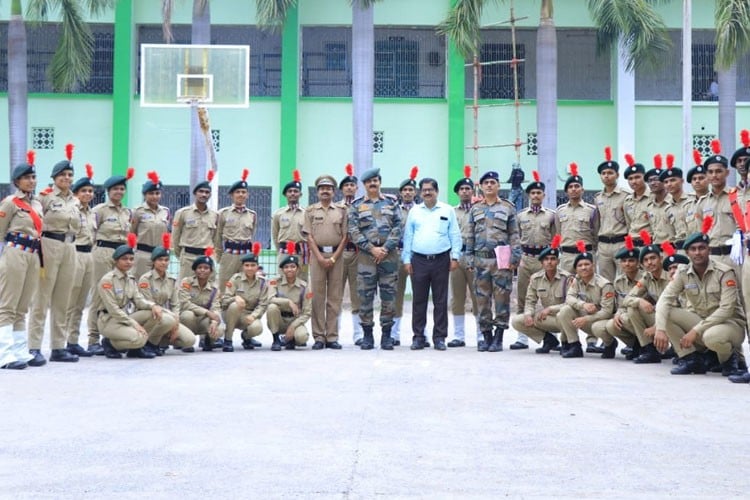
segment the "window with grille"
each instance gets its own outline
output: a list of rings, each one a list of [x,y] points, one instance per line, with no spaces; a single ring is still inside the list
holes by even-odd
[[[512,65],[508,63],[513,59],[513,45],[509,43],[483,43],[480,53],[480,61],[484,63],[491,63],[480,67],[480,82],[479,86],[480,98],[485,99],[515,99],[514,71]],[[525,90],[524,73],[524,64],[517,64],[518,80],[518,97],[523,99]],[[516,58],[522,60],[525,56],[525,46],[516,44]]]
[[[703,134],[699,135],[693,135],[693,149],[698,150],[704,158],[713,154],[711,148],[711,141],[717,138],[715,135],[708,135]]]
[[[538,138],[537,133],[527,133],[527,139],[526,143],[527,153],[525,153],[529,156],[536,156],[538,153]]]
[[[31,131],[32,133],[32,149],[39,150],[49,150],[54,149],[55,143],[55,127],[32,127]]]

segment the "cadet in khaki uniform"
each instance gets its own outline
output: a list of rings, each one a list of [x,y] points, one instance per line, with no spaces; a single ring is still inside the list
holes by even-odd
[[[703,166],[707,173],[711,189],[708,197],[703,207],[703,218],[710,215],[713,219],[713,224],[708,235],[710,242],[710,252],[713,257],[725,264],[734,267],[738,276],[740,273],[739,266],[733,261],[730,255],[732,249],[731,240],[738,227],[733,214],[729,197],[729,193],[735,191],[737,188],[728,188],[726,183],[729,172],[728,167],[728,159],[721,154],[721,147],[719,142],[716,138],[711,144],[713,155],[705,159]]]
[[[644,176],[644,180],[648,184],[650,192],[650,201],[648,208],[649,224],[654,241],[674,241],[675,237],[675,219],[671,205],[669,202],[666,190],[660,176],[663,171],[661,155],[656,154],[654,158],[655,168],[648,170]],[[668,155],[670,164],[673,162],[673,155]]]
[[[625,219],[624,206],[625,199],[629,193],[618,186],[619,164],[612,160],[611,149],[608,145],[605,149],[605,161],[598,165],[597,170],[603,185],[603,190],[595,195],[594,204],[596,205],[599,218],[599,231],[597,237],[597,261],[599,274],[609,281],[614,281],[617,271],[616,254],[622,246],[625,236],[628,232],[628,226]]]
[[[738,292],[737,277],[733,268],[713,259],[710,255],[708,233],[713,219],[708,215],[704,220],[703,231],[689,236],[684,245],[691,263],[679,269],[667,286],[658,301],[656,308],[656,331],[654,344],[659,351],[667,350],[667,336],[679,356],[678,365],[670,371],[676,375],[695,373],[705,373],[706,367],[698,351],[708,349],[716,353],[724,376],[743,374],[738,368],[738,356],[736,352],[742,345],[746,323],[745,315]],[[675,304],[682,293],[686,303],[684,308]]]
[[[403,304],[408,278],[408,273],[406,270],[406,266],[402,263],[401,254],[403,247],[403,237],[404,227],[409,211],[414,207],[417,191],[417,187],[416,178],[418,174],[418,166],[411,167],[409,178],[402,181],[399,186],[399,192],[400,200],[399,207],[401,215],[401,228],[402,236],[399,242],[398,251],[399,263],[395,302],[395,312],[394,323],[391,334],[395,346],[400,345],[400,324],[403,313]],[[430,347],[429,338],[425,342],[425,347]]]
[[[683,173],[681,169],[675,167],[668,160],[666,169],[662,171],[659,176],[666,189],[668,196],[668,200],[672,207],[673,219],[674,238],[671,242],[677,248],[681,248],[688,233],[687,216],[688,218],[688,208],[694,196],[683,193]]]
[[[179,258],[180,266],[179,280],[192,276],[193,264],[197,257],[204,256],[206,249],[213,244],[217,228],[218,218],[217,212],[209,208],[207,204],[211,196],[211,182],[214,176],[213,170],[209,170],[207,174],[207,180],[199,183],[193,188],[194,201],[192,205],[178,209],[174,216],[172,239],[175,254]]]
[[[293,255],[286,255],[279,265],[283,275],[277,284],[267,310],[267,324],[273,335],[272,351],[279,351],[283,345],[286,350],[293,350],[297,346],[305,346],[309,336],[305,323],[311,318],[313,294],[308,288],[306,283],[297,276],[299,258]]]
[[[72,162],[73,145],[69,143],[66,147],[66,159],[54,165],[51,175],[55,187],[43,190],[39,199],[43,208],[42,218],[43,222],[41,243],[44,257],[44,271],[41,275],[37,292],[32,300],[29,321],[28,340],[30,351],[37,362],[43,363],[45,359],[41,352],[48,309],[50,313],[51,352],[50,361],[69,362],[77,362],[79,357],[66,351],[66,315],[70,297],[70,286],[75,273],[75,248],[73,241],[81,225],[81,219],[76,204],[76,199],[70,190],[74,173]]]
[[[540,181],[538,171],[533,171],[534,182],[529,183],[525,190],[530,201],[529,207],[518,213],[518,219],[521,249],[523,253],[517,273],[517,292],[518,314],[522,314],[525,310],[525,295],[524,291],[528,289],[530,277],[543,269],[538,257],[543,249],[549,246],[553,237],[557,233],[555,211],[542,206],[545,192],[545,184]],[[519,333],[516,342],[509,347],[513,350],[528,348],[528,338],[523,333]]]
[[[105,181],[103,186],[107,194],[108,201],[95,206],[93,210],[97,226],[95,246],[92,251],[94,266],[93,280],[96,285],[104,275],[112,270],[112,256],[116,248],[124,244],[129,231],[132,218],[132,211],[121,203],[125,194],[127,181],[133,177],[134,169],[128,168],[125,176],[118,175],[112,176]],[[99,341],[98,323],[95,314],[88,314],[88,327],[89,333],[88,350],[95,354],[101,354],[103,351]]]
[[[149,338],[160,338],[172,329],[177,322],[173,316],[163,314],[162,308],[142,295],[135,279],[130,273],[134,263],[134,250],[136,243],[135,235],[131,233],[127,236],[128,244],[119,246],[112,255],[114,262],[114,269],[103,276],[97,286],[91,308],[91,314],[96,316],[99,329],[104,338],[102,344],[106,358],[122,358],[120,351],[127,350],[127,357],[150,359],[156,357],[155,353],[144,350],[143,347]]]
[[[41,205],[33,194],[37,184],[33,150],[27,153],[27,162],[17,165],[12,172],[12,179],[17,191],[0,202],[0,236],[4,238],[5,244],[0,255],[0,336],[0,369],[25,369],[29,362],[34,363],[34,357],[28,353],[25,317],[32,297],[36,290],[39,280],[40,258],[38,254],[42,229]]]
[[[341,259],[348,236],[347,210],[333,203],[333,197],[336,186],[335,178],[324,174],[315,181],[319,201],[305,209],[305,222],[303,228],[303,236],[307,238],[311,254],[311,278],[310,287],[313,294],[312,305],[312,326],[314,342],[312,349],[317,350],[325,348],[341,349],[338,339],[338,319],[341,310],[344,266]]]
[[[478,309],[474,287],[474,272],[469,268],[467,257],[465,253],[465,231],[468,225],[469,212],[471,209],[474,192],[474,184],[471,178],[471,167],[467,165],[464,169],[464,177],[454,184],[454,191],[459,197],[459,204],[454,209],[463,240],[461,257],[457,268],[450,272],[450,287],[451,291],[450,308],[453,315],[454,333],[454,339],[447,343],[447,347],[465,347],[465,309],[467,289],[471,299],[473,315],[476,319]],[[477,338],[481,335],[477,328]]]
[[[562,307],[558,315],[558,319],[563,335],[563,347],[560,354],[565,358],[576,358],[583,357],[583,352],[579,338],[578,329],[583,330],[594,338],[592,331],[592,325],[598,321],[611,318],[614,312],[616,295],[613,285],[608,281],[595,273],[593,255],[585,249],[585,244],[580,240],[577,244],[580,251],[574,262],[576,276],[569,287],[566,296],[566,305]],[[605,349],[601,354],[610,354]]]
[[[134,210],[131,226],[131,231],[137,235],[138,241],[135,258],[135,266],[133,274],[137,279],[150,269],[153,261],[152,254],[155,248],[161,244],[162,236],[169,231],[171,216],[169,208],[160,204],[163,186],[156,171],[149,171],[147,175],[148,179],[142,186],[142,193],[144,197],[144,202]]]
[[[526,295],[524,312],[513,316],[511,320],[512,325],[515,330],[530,337],[542,346],[536,349],[536,354],[546,354],[553,350],[558,350],[559,342],[553,333],[560,331],[557,315],[565,302],[565,297],[569,283],[573,276],[558,267],[559,259],[559,245],[562,239],[562,235],[556,234],[550,245],[542,250],[538,257],[542,264],[543,269],[535,273],[531,276]],[[541,304],[542,310],[537,310],[537,304]]]
[[[169,345],[180,348],[185,352],[193,352],[196,336],[188,327],[180,323],[180,306],[179,289],[175,278],[167,274],[170,261],[171,235],[165,232],[162,236],[162,244],[155,247],[151,254],[152,268],[141,276],[138,281],[140,291],[145,299],[149,300],[162,307],[163,315],[172,317],[173,327],[164,336],[159,337],[158,332],[151,334],[144,348],[147,352],[151,352],[157,356],[163,355]]]
[[[94,195],[93,168],[90,164],[86,164],[86,176],[79,179],[72,185],[71,190],[77,198],[77,206],[81,222],[79,230],[75,237],[74,243],[76,252],[75,272],[71,283],[70,298],[66,315],[66,323],[67,351],[82,357],[89,357],[95,354],[83,348],[79,343],[82,314],[87,302],[89,293],[94,285],[93,278],[93,266],[92,251],[96,229],[95,218],[90,204]],[[102,356],[104,353],[102,347],[98,345],[96,349]]]
[[[299,257],[299,277],[307,281],[308,275],[308,251],[307,244],[302,235],[302,228],[304,224],[304,210],[299,203],[302,192],[302,186],[299,170],[294,170],[293,179],[284,186],[282,193],[287,199],[288,205],[275,211],[272,216],[272,237],[278,252],[277,262],[279,263],[286,258],[287,252],[291,247],[286,244],[290,242],[295,243],[295,256]]]
[[[252,342],[253,338],[262,334],[263,328],[261,320],[267,309],[270,297],[273,292],[273,286],[265,277],[258,275],[258,256],[261,250],[260,242],[254,242],[253,247],[253,252],[241,256],[242,270],[231,277],[225,285],[225,291],[221,301],[226,328],[226,338],[225,345],[231,345],[235,328],[241,328],[242,348],[249,350],[262,346],[258,341]]]
[[[703,208],[708,198],[710,190],[707,173],[702,164],[703,160],[699,152],[694,149],[693,156],[696,165],[689,169],[686,175],[686,179],[691,185],[694,191],[691,200],[687,205],[685,218],[687,227],[687,234],[689,235],[696,232],[700,232],[702,223],[703,212]]]
[[[229,193],[233,204],[218,211],[218,225],[214,244],[217,254],[217,259],[219,263],[219,284],[221,293],[225,292],[225,286],[232,276],[240,271],[242,267],[241,257],[251,253],[253,245],[252,241],[257,223],[257,213],[246,206],[248,195],[248,185],[246,180],[249,173],[249,169],[243,169],[241,179],[230,186]]]
[[[630,154],[624,155],[628,165],[624,172],[624,176],[627,180],[632,193],[626,196],[624,203],[625,218],[628,228],[628,234],[630,234],[636,246],[641,246],[643,243],[640,238],[640,231],[645,230],[650,231],[650,222],[648,216],[648,206],[650,202],[649,193],[644,179],[645,171],[645,167],[640,163],[636,163],[634,157]]]
[[[214,250],[210,247],[206,249],[205,254],[194,259],[191,265],[194,276],[182,278],[180,286],[180,322],[186,326],[196,335],[202,335],[201,348],[205,351],[211,351],[215,348],[221,348],[226,352],[233,352],[233,347],[231,343],[224,344],[225,328],[221,320],[221,294],[218,288],[210,278],[214,270],[214,262],[211,256]]]
[[[351,308],[351,312],[353,335],[353,340],[356,345],[361,345],[363,333],[359,318],[360,299],[357,290],[357,273],[358,251],[357,247],[352,241],[347,240],[342,257],[344,265],[344,278],[342,288],[348,285]],[[339,188],[343,194],[343,198],[339,204],[343,208],[348,211],[356,196],[358,179],[354,174],[352,164],[347,164],[345,168],[346,175],[339,183]]]
[[[596,250],[596,240],[599,229],[599,215],[596,207],[583,201],[583,179],[578,174],[578,166],[574,163],[570,163],[571,174],[565,182],[564,189],[570,201],[559,206],[556,212],[556,225],[563,237],[560,249],[560,266],[569,273],[574,271],[573,263],[578,253],[576,241],[584,241],[588,253]]]

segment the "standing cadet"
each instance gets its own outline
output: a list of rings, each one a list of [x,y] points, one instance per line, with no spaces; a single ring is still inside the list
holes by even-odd
[[[647,171],[643,178],[648,185],[650,192],[650,201],[648,206],[649,224],[654,241],[673,241],[675,238],[675,218],[667,194],[664,184],[661,179],[661,174],[666,170],[662,168],[662,158],[660,154],[654,156],[654,168]],[[667,158],[667,163],[673,164],[674,160],[674,156],[668,153]]]
[[[689,235],[696,232],[700,232],[702,223],[703,212],[703,208],[708,198],[710,188],[706,171],[702,164],[704,162],[699,151],[693,149],[693,158],[695,165],[687,172],[686,177],[694,191],[690,201],[687,205],[685,219],[687,227],[687,234]]]
[[[74,174],[72,162],[73,144],[66,144],[66,159],[59,162],[53,167],[51,175],[55,187],[43,190],[39,199],[43,207],[42,251],[45,258],[44,271],[41,275],[37,292],[32,301],[29,322],[28,340],[30,351],[39,365],[46,363],[41,351],[48,309],[50,312],[51,353],[50,361],[77,362],[79,357],[66,351],[66,315],[70,297],[69,291],[75,272],[75,248],[73,241],[81,225],[81,219],[76,204],[76,199],[70,190]]]
[[[402,263],[401,254],[403,246],[403,236],[404,226],[409,212],[414,205],[417,193],[416,189],[417,187],[416,178],[418,174],[418,166],[413,166],[410,171],[409,178],[402,181],[399,187],[399,195],[401,200],[399,204],[401,219],[401,226],[402,236],[398,246],[398,252],[399,266],[395,302],[395,317],[391,335],[393,339],[394,345],[400,345],[400,324],[403,313],[403,305],[408,275],[405,264]],[[429,347],[429,339],[427,339],[425,345]]]
[[[29,362],[34,363],[34,356],[29,354],[27,345],[26,316],[31,299],[38,285],[41,256],[39,252],[42,227],[41,213],[43,208],[33,194],[37,184],[34,160],[36,154],[31,150],[27,154],[27,161],[16,166],[12,172],[12,179],[17,191],[0,202],[0,234],[4,238],[5,244],[0,256],[0,337],[0,369],[25,369]]]
[[[272,351],[281,351],[282,344],[286,350],[294,350],[296,346],[305,346],[309,336],[305,325],[311,316],[313,294],[308,288],[306,283],[298,277],[299,258],[291,253],[293,249],[289,248],[287,254],[279,265],[282,271],[282,275],[273,291],[267,311],[267,324],[273,335]],[[288,242],[289,247],[294,243]]]
[[[402,226],[400,211],[396,198],[380,193],[381,179],[380,170],[376,168],[364,172],[361,180],[365,187],[365,196],[355,200],[349,209],[348,216],[348,232],[352,241],[359,248],[357,288],[360,295],[360,320],[364,334],[360,349],[369,350],[374,348],[373,325],[373,304],[376,287],[379,287],[379,294],[381,302],[380,321],[381,325],[381,348],[390,349],[394,346],[391,335],[394,313],[394,298],[399,265],[397,248],[401,237]]]
[[[574,271],[573,262],[578,254],[578,250],[576,246],[576,241],[583,241],[586,246],[586,251],[591,252],[596,250],[597,235],[599,231],[599,217],[597,207],[583,201],[583,179],[578,174],[578,166],[574,163],[570,163],[570,175],[565,182],[564,189],[570,201],[559,206],[556,212],[556,225],[563,237],[560,249],[560,266],[569,273]]]
[[[467,165],[464,169],[464,177],[454,184],[454,191],[459,197],[459,203],[454,209],[462,237],[462,253],[457,268],[450,272],[451,303],[450,307],[453,315],[454,331],[454,339],[447,344],[448,347],[465,347],[465,314],[466,294],[468,289],[472,305],[472,313],[475,318],[478,310],[474,285],[474,274],[468,263],[468,259],[465,253],[465,231],[468,226],[469,213],[472,205],[472,197],[474,193],[474,184],[471,178],[471,167]],[[477,328],[477,337],[480,332]]]
[[[684,245],[691,263],[676,273],[658,300],[656,308],[656,332],[655,347],[662,352],[668,348],[663,334],[668,337],[679,357],[678,364],[670,373],[677,375],[706,373],[706,366],[697,351],[711,350],[716,353],[724,376],[743,374],[738,368],[739,357],[736,352],[742,345],[746,323],[745,316],[738,293],[737,278],[733,267],[712,258],[710,254],[708,232],[713,221],[711,216],[705,216],[701,233],[690,234]],[[681,294],[685,299],[685,307],[679,306],[678,298]]]
[[[557,233],[555,211],[542,206],[545,194],[545,184],[540,181],[539,174],[536,170],[532,172],[534,180],[525,188],[530,202],[529,208],[522,210],[518,215],[520,242],[523,253],[518,270],[517,291],[517,308],[518,314],[523,314],[525,310],[525,303],[526,293],[531,275],[542,270],[541,261],[537,258],[541,252],[550,245],[553,237]],[[513,350],[528,348],[528,338],[523,333],[519,333],[517,341],[509,347]]]
[[[750,131],[743,129],[740,134],[741,147],[735,151],[730,160],[729,165],[737,169],[737,187],[746,192],[748,186],[747,182],[748,164],[748,160],[750,157]]]
[[[86,176],[79,179],[72,185],[71,190],[77,198],[77,206],[80,216],[81,224],[74,241],[76,252],[75,272],[71,283],[70,298],[66,315],[66,327],[67,347],[68,351],[81,357],[88,357],[93,356],[95,352],[84,349],[79,343],[81,319],[88,297],[89,293],[94,285],[93,278],[93,267],[92,250],[96,228],[95,218],[90,205],[94,195],[93,168],[90,164],[85,164]],[[103,349],[99,346],[93,349],[103,355]]]
[[[234,274],[239,273],[242,267],[241,257],[252,252],[253,244],[252,240],[257,224],[257,213],[246,206],[248,195],[248,185],[246,180],[249,173],[249,169],[243,169],[241,179],[230,186],[229,193],[233,205],[219,209],[218,218],[218,226],[215,237],[214,246],[219,264],[219,283],[220,291],[224,293],[226,284]],[[259,343],[254,347],[260,347]]]
[[[152,254],[155,248],[161,244],[163,234],[169,231],[171,215],[168,207],[160,205],[163,186],[156,171],[148,171],[147,176],[148,180],[142,185],[142,194],[145,201],[133,211],[133,217],[130,230],[137,235],[138,242],[135,257],[135,266],[133,274],[137,279],[150,269],[153,261]]]
[[[307,241],[311,254],[311,278],[310,289],[313,294],[312,303],[312,328],[314,340],[313,351],[325,348],[341,349],[338,339],[338,320],[342,305],[344,263],[341,257],[347,240],[347,210],[340,205],[332,203],[337,182],[332,176],[324,175],[314,180],[319,201],[305,209],[305,220],[302,232]]]
[[[512,203],[499,197],[499,174],[494,171],[488,171],[480,178],[484,199],[471,207],[466,235],[466,253],[470,268],[475,268],[475,292],[477,297],[479,320],[479,329],[482,333],[484,339],[478,343],[478,350],[491,352],[502,351],[503,332],[508,328],[510,312],[510,297],[513,279],[513,272],[517,267],[521,259],[521,250],[519,232],[515,210]],[[493,318],[493,299],[495,313]]]
[[[525,308],[523,312],[513,316],[511,322],[513,328],[521,334],[529,336],[542,346],[536,349],[536,354],[546,354],[553,350],[559,350],[560,343],[553,333],[561,330],[557,316],[565,301],[568,285],[573,278],[571,274],[559,268],[559,246],[563,237],[556,233],[550,245],[542,250],[538,257],[542,264],[542,269],[531,276],[525,300]],[[537,311],[537,304],[541,305],[542,309]]]
[[[191,264],[193,276],[182,278],[180,288],[180,322],[186,326],[196,335],[202,335],[201,348],[205,351],[211,351],[215,348],[221,348],[226,352],[234,351],[231,341],[225,344],[222,338],[226,332],[221,320],[221,294],[218,288],[210,278],[214,270],[214,262],[212,258],[213,248],[208,246],[205,251],[204,255],[196,257]]]
[[[348,285],[351,308],[351,312],[353,336],[353,342],[358,346],[361,344],[363,333],[359,318],[360,299],[357,290],[357,273],[358,251],[357,246],[351,241],[347,239],[342,258],[344,265],[344,277],[342,285],[342,297],[343,295],[343,288]],[[339,188],[343,194],[343,198],[339,204],[348,211],[356,196],[358,179],[354,174],[352,164],[347,164],[345,168],[346,175],[339,183]]]
[[[125,194],[127,181],[133,177],[134,169],[129,166],[125,176],[117,175],[109,177],[103,184],[108,200],[94,207],[93,211],[97,226],[95,247],[92,252],[93,264],[93,284],[98,284],[102,277],[113,269],[112,255],[118,247],[125,244],[132,218],[132,211],[121,203]],[[95,354],[102,354],[103,350],[99,342],[100,337],[96,315],[90,312],[87,320],[89,333],[88,350]],[[94,287],[94,295],[99,292],[99,287]]]
[[[263,328],[260,320],[267,309],[270,296],[273,292],[272,287],[267,279],[258,273],[258,258],[262,245],[258,242],[254,242],[252,252],[245,254],[241,257],[242,270],[232,276],[225,286],[225,291],[221,300],[226,329],[226,338],[231,343],[235,328],[241,329],[242,346],[246,350],[251,350],[262,345],[252,338],[262,334]]]
[[[597,238],[597,259],[599,274],[609,281],[614,281],[617,269],[615,255],[621,247],[628,230],[624,212],[624,205],[625,199],[629,193],[618,186],[619,164],[612,160],[611,149],[608,145],[605,149],[605,161],[598,165],[597,170],[603,185],[603,190],[596,194],[594,203],[597,207],[599,219],[599,230]]]
[[[713,154],[704,160],[703,166],[708,176],[711,189],[703,209],[703,217],[711,216],[714,222],[708,235],[710,242],[710,252],[712,256],[724,264],[732,266],[738,271],[737,265],[730,256],[732,249],[732,239],[738,228],[733,214],[729,197],[729,193],[737,188],[727,188],[726,182],[729,173],[728,166],[728,159],[721,154],[721,146],[718,139],[714,139],[711,144]]]
[[[645,167],[640,163],[636,163],[632,154],[625,154],[625,158],[628,165],[624,172],[624,176],[627,180],[632,193],[628,194],[624,202],[625,217],[628,228],[628,234],[630,234],[636,246],[641,246],[643,243],[640,238],[640,231],[644,230],[649,231],[650,225],[648,214],[648,205],[650,201],[647,186],[644,179],[645,171]]]
[[[175,255],[179,258],[180,268],[179,280],[182,280],[192,275],[195,269],[192,264],[199,257],[205,256],[205,250],[213,244],[218,224],[218,213],[208,207],[207,203],[211,196],[211,182],[214,176],[214,171],[210,169],[207,173],[207,180],[199,183],[193,188],[194,201],[192,205],[177,210],[174,218],[172,239]],[[210,264],[213,272],[213,259]]]
[[[301,279],[308,280],[308,251],[307,244],[302,235],[302,228],[304,224],[304,210],[299,203],[302,192],[301,176],[298,170],[293,170],[293,179],[284,186],[282,193],[287,198],[288,206],[277,209],[272,216],[272,238],[275,243],[278,253],[277,262],[279,263],[286,258],[288,250],[293,248],[286,243],[290,242],[294,243],[294,255],[298,257],[299,268],[298,273]]]
[[[668,200],[672,207],[673,217],[674,240],[672,242],[675,248],[681,248],[684,241],[688,234],[687,219],[688,209],[693,197],[683,192],[683,173],[681,169],[674,166],[668,155],[667,162],[667,168],[661,172],[659,176],[661,181],[664,185],[668,194]]]

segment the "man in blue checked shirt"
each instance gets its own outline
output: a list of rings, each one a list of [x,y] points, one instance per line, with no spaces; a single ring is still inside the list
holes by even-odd
[[[449,283],[449,272],[457,268],[462,246],[462,240],[454,209],[446,203],[438,201],[438,182],[431,178],[423,178],[418,184],[423,203],[417,205],[409,211],[404,230],[402,260],[411,279],[413,295],[412,318],[413,341],[411,350],[419,350],[425,347],[425,333],[427,306],[430,290],[432,291],[434,311],[434,326],[432,335],[435,349],[446,350],[445,341],[448,329],[447,302]]]

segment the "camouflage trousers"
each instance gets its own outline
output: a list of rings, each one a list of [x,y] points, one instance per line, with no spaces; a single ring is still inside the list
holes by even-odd
[[[371,255],[363,252],[359,254],[358,263],[357,286],[359,297],[361,302],[359,312],[360,322],[363,327],[373,326],[374,322],[373,305],[376,290],[379,286],[379,294],[381,302],[380,319],[381,328],[390,328],[394,323],[393,319],[395,312],[395,300],[397,281],[397,272],[400,264],[397,252],[390,252],[386,259],[376,265]]]
[[[475,263],[475,277],[474,284],[479,316],[479,328],[481,332],[489,332],[495,327],[507,329],[509,325],[510,309],[510,299],[513,282],[513,270],[498,270],[495,258],[481,258],[477,257]],[[494,299],[494,320],[492,306]]]

